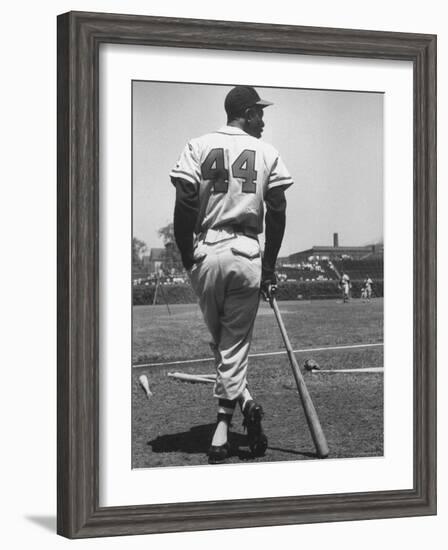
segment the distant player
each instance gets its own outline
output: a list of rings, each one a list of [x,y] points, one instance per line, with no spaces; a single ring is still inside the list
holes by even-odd
[[[264,125],[263,109],[272,103],[262,100],[254,88],[247,86],[235,86],[226,97],[224,106],[227,114],[227,125],[213,132],[189,141],[169,176],[176,187],[176,201],[174,217],[174,232],[184,266],[189,273],[192,286],[198,297],[204,319],[212,337],[211,345],[215,355],[217,374],[214,395],[218,400],[217,423],[208,454],[209,463],[223,463],[229,455],[228,429],[237,403],[242,408],[249,446],[254,456],[263,456],[267,447],[267,439],[261,426],[262,407],[253,400],[247,384],[248,357],[254,323],[259,303],[260,287],[265,297],[269,298],[276,289],[275,267],[284,232],[286,203],[284,190],[294,183],[277,150],[260,140]],[[265,248],[262,261],[258,236],[263,231],[264,205],[266,205],[265,230]]]
[[[372,296],[372,290],[373,282],[371,278],[367,275],[367,276],[364,282],[364,286],[366,290],[366,298],[369,302]]]
[[[350,289],[351,288],[350,277],[344,272],[343,271],[340,281],[339,285],[342,291],[343,302],[345,303],[349,301]]]
[[[362,286],[361,289],[361,296],[360,296],[363,302],[365,302],[367,298],[367,291],[365,286]]]

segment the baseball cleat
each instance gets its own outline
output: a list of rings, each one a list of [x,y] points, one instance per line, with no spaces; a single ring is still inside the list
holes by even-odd
[[[243,425],[247,430],[247,436],[250,450],[254,456],[259,457],[264,455],[268,445],[268,441],[262,427],[261,422],[263,415],[263,410],[261,406],[251,399],[246,405],[243,412],[244,418]]]
[[[224,463],[227,458],[229,457],[230,453],[230,445],[228,441],[222,445],[216,446],[212,445],[209,449],[208,454],[208,460],[209,464],[219,464]]]

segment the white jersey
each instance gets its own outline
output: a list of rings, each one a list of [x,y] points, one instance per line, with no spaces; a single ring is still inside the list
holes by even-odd
[[[202,233],[209,229],[217,229],[229,226],[239,226],[259,234],[263,231],[264,199],[268,190],[280,186],[289,187],[293,182],[292,178],[275,148],[236,127],[224,126],[219,130],[191,140],[186,145],[170,175],[172,179],[181,178],[190,182],[197,187],[199,194],[199,214],[196,226],[196,233]]]
[[[346,274],[344,274],[341,279],[341,286],[345,289],[343,290],[348,290],[350,285],[350,279],[348,275]]]

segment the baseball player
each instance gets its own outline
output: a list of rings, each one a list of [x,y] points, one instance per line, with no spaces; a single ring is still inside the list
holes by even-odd
[[[360,298],[361,298],[363,302],[365,302],[367,298],[367,290],[365,286],[362,286],[361,289]]]
[[[372,296],[372,290],[373,282],[371,278],[370,278],[368,274],[364,282],[364,286],[366,291],[366,297],[369,302]]]
[[[277,151],[270,145],[260,140],[264,125],[264,108],[273,104],[261,99],[254,88],[247,86],[236,86],[226,96],[224,105],[227,116],[227,124],[218,130],[191,140],[187,143],[170,175],[171,180],[176,188],[176,200],[174,216],[174,231],[184,267],[188,271],[192,286],[198,297],[205,322],[211,335],[217,373],[214,394],[218,401],[217,422],[208,455],[209,464],[223,463],[229,455],[228,429],[237,403],[241,408],[250,448],[254,456],[263,456],[267,447],[267,439],[261,424],[263,409],[252,397],[247,382],[248,355],[261,290],[265,298],[269,298],[276,287],[275,264],[284,234],[286,202],[284,191],[294,182]],[[262,231],[265,208],[265,247],[262,259],[258,237]]]
[[[345,303],[349,301],[349,294],[351,285],[350,280],[350,278],[347,273],[343,272],[340,281],[340,287],[342,290],[343,298],[343,302]]]

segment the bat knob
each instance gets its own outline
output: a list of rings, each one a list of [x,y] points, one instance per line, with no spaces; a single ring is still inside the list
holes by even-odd
[[[320,370],[320,367],[318,363],[312,359],[307,359],[304,364],[304,367],[307,371]]]

